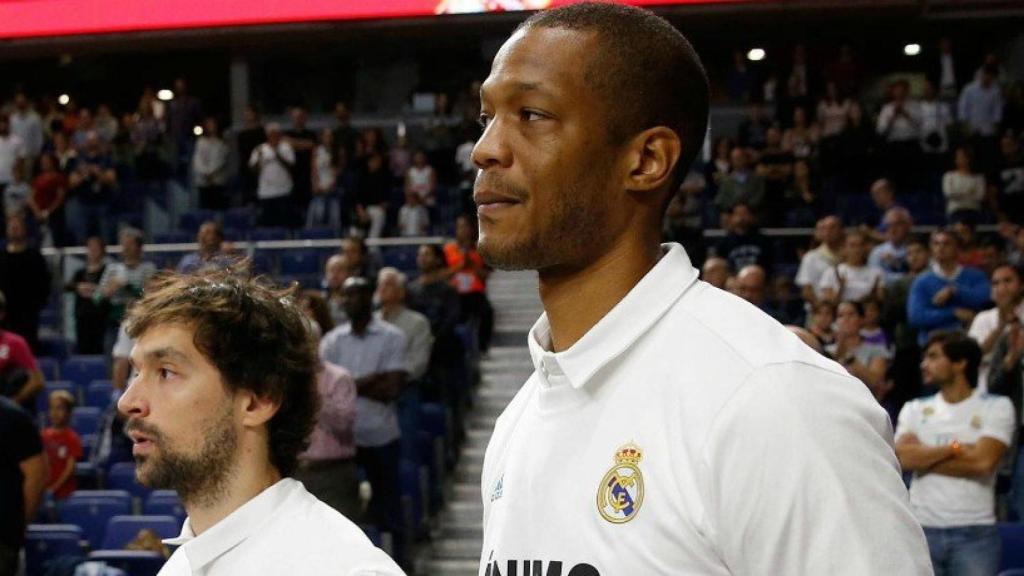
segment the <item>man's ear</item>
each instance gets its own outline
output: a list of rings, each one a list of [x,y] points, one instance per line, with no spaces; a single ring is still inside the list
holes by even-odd
[[[631,191],[647,192],[663,190],[672,180],[681,154],[681,141],[675,131],[663,126],[658,126],[647,129],[638,134],[629,142],[628,169],[626,176],[625,189]]]
[[[277,412],[280,408],[280,401],[273,400],[268,396],[259,396],[248,390],[240,390],[238,393],[238,401],[241,405],[242,411],[242,424],[248,427],[256,427],[266,424]]]

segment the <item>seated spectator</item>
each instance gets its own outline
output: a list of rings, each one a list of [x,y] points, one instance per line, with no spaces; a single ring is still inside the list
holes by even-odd
[[[700,275],[701,279],[715,287],[720,289],[724,289],[726,280],[730,274],[730,263],[724,258],[715,256],[707,259],[704,264]]]
[[[1021,269],[1008,264],[1003,264],[995,269],[991,276],[991,298],[995,306],[977,313],[967,334],[978,342],[982,352],[982,356],[978,377],[978,387],[983,391],[988,390],[988,375],[996,342],[1024,322],[1024,284]]]
[[[429,377],[421,391],[426,399],[444,402],[451,407],[456,425],[462,427],[463,396],[466,391],[457,385],[455,374],[464,358],[464,349],[455,332],[455,328],[461,315],[459,295],[449,282],[449,276],[443,248],[435,244],[420,246],[417,256],[417,266],[420,273],[417,279],[409,283],[407,301],[409,307],[426,316],[429,321],[434,340],[429,367]],[[462,433],[457,429],[456,434]]]
[[[825,272],[838,265],[840,251],[843,245],[845,233],[840,220],[837,216],[827,216],[818,220],[815,227],[814,240],[819,245],[805,253],[801,260],[795,280],[796,286],[800,288],[803,300],[812,306],[821,299],[821,279]]]
[[[96,301],[96,291],[107,266],[106,247],[101,237],[93,236],[86,241],[86,264],[77,270],[70,281],[65,287],[65,291],[74,293],[75,340],[77,354],[102,354],[107,320],[109,313],[109,304],[104,300]]]
[[[194,182],[199,194],[200,207],[204,209],[217,210],[225,210],[229,204],[227,193],[229,147],[222,137],[217,119],[210,117],[205,120],[202,134],[196,141],[193,156],[191,160]]]
[[[1024,224],[1024,156],[1021,152],[1021,147],[1015,135],[1009,132],[1000,139],[1000,157],[997,163],[994,177],[988,182],[993,189],[998,200],[998,206],[1003,217],[1018,225]]]
[[[950,218],[963,212],[971,213],[976,217],[980,215],[986,192],[985,175],[975,173],[972,168],[971,154],[968,148],[961,146],[955,150],[955,169],[945,173],[942,180],[942,189],[946,202],[946,215]]]
[[[731,161],[731,152],[733,148],[732,140],[723,137],[717,140],[714,147],[714,156],[711,161],[707,164],[706,173],[706,177],[710,182],[712,187],[711,189],[716,191],[720,185],[732,170]]]
[[[6,218],[6,249],[0,250],[0,291],[6,296],[7,314],[4,327],[22,337],[33,350],[38,350],[38,336],[41,312],[49,298],[50,292],[50,271],[41,253],[29,243],[26,226],[22,216],[12,215]]]
[[[896,194],[891,181],[885,178],[881,178],[874,181],[869,188],[869,193],[872,201],[873,213],[861,224],[861,229],[867,233],[874,242],[882,242],[886,240],[885,233],[886,229],[885,216],[891,209],[902,207],[896,199]]]
[[[197,233],[198,251],[184,256],[178,265],[177,272],[185,274],[198,272],[203,270],[227,268],[232,264],[233,260],[223,249],[223,231],[220,223],[211,220],[202,223]]]
[[[770,305],[778,314],[784,324],[800,326],[805,323],[806,313],[803,302],[795,288],[792,277],[787,274],[776,274],[771,281],[769,301]]]
[[[348,319],[343,306],[344,299],[343,286],[346,280],[352,276],[347,257],[341,254],[336,254],[327,259],[325,266],[325,275],[321,284],[324,297],[329,307],[332,324],[336,326],[346,323]]]
[[[983,249],[979,244],[976,229],[976,214],[969,212],[960,212],[950,218],[949,228],[957,238],[958,244],[958,262],[962,265],[984,271],[986,257]]]
[[[833,325],[835,318],[835,305],[830,302],[821,300],[814,304],[811,313],[808,317],[807,328],[809,332],[815,336],[822,346],[827,346],[833,343],[835,339],[833,331]]]
[[[477,250],[477,228],[475,218],[461,214],[457,219],[455,241],[445,245],[444,250],[450,278],[450,282],[459,294],[462,317],[461,321],[469,324],[476,329],[481,353],[486,353],[489,348],[494,322],[493,309],[487,296],[487,280],[491,271]]]
[[[783,194],[785,212],[782,224],[788,227],[812,227],[817,217],[818,195],[816,191],[816,184],[812,183],[812,177],[809,163],[805,160],[799,160],[793,163],[793,180]]]
[[[865,342],[861,334],[864,318],[864,308],[860,302],[845,300],[837,306],[834,343],[825,347],[826,351],[846,368],[849,373],[863,382],[880,402],[892,386],[885,381],[889,360],[889,352],[885,346]]]
[[[429,207],[435,205],[437,181],[436,173],[433,167],[428,164],[425,152],[418,150],[413,156],[413,162],[405,174],[404,189],[407,194],[411,192],[419,196],[422,204]]]
[[[399,211],[398,218],[398,226],[400,235],[404,237],[420,237],[428,235],[430,226],[430,218],[428,210],[422,203],[422,198],[419,193],[409,190],[405,191],[405,202]]]
[[[19,335],[4,328],[8,306],[4,293],[0,291],[0,396],[9,398],[31,415],[35,415],[35,398],[37,393],[44,388],[44,380],[43,375],[38,366],[36,360],[25,339]]]
[[[4,513],[0,515],[0,574],[9,575],[19,574],[21,549],[25,541],[26,526],[35,519],[37,508],[42,501],[48,475],[47,463],[39,433],[30,415],[9,399],[0,396],[0,436],[3,440],[3,448],[0,452],[0,476],[3,480],[3,488],[0,492],[0,504]]]
[[[890,349],[890,339],[881,325],[882,306],[880,301],[873,298],[863,300],[862,304],[864,312],[864,317],[861,331],[861,335],[865,343],[880,346],[888,350]]]
[[[789,206],[783,199],[792,179],[794,168],[793,164],[794,158],[792,151],[784,149],[782,145],[782,133],[778,127],[773,126],[768,129],[766,136],[766,144],[760,155],[756,168],[756,172],[764,181],[764,189],[765,221],[770,226],[783,224],[784,217]]]
[[[57,246],[64,246],[68,244],[67,233],[65,227],[65,211],[64,207],[67,193],[67,179],[59,169],[55,156],[48,152],[39,157],[39,172],[32,181],[32,192],[28,200],[28,205],[37,226],[42,230],[48,230],[51,235],[53,244]]]
[[[765,200],[765,183],[763,178],[751,169],[747,150],[737,147],[730,152],[730,159],[731,171],[721,181],[714,202],[720,212],[730,212],[738,204],[745,204],[754,213],[761,213]]]
[[[32,195],[32,189],[25,177],[26,167],[26,163],[17,163],[11,170],[12,178],[10,182],[3,188],[2,193],[3,213],[8,215],[24,217],[29,215],[30,200]]]
[[[922,345],[926,343],[931,332],[938,330],[962,330],[972,321],[976,313],[988,305],[990,294],[990,286],[985,274],[976,269],[959,265],[957,261],[958,247],[957,237],[949,230],[939,230],[931,234],[930,247],[932,262],[930,269],[920,274],[911,285],[907,303],[908,318],[911,326],[918,331],[918,342]]]
[[[869,246],[868,239],[864,233],[855,230],[846,234],[844,245],[842,262],[824,272],[819,282],[819,289],[822,299],[834,302],[847,301],[861,302],[867,299],[882,298],[882,271],[867,265],[867,259]]]
[[[780,322],[784,321],[781,315],[768,301],[766,295],[766,274],[763,268],[755,264],[742,267],[737,275],[737,292],[740,297],[754,305],[767,314]]]
[[[84,243],[87,237],[93,235],[101,235],[105,240],[109,240],[113,234],[112,220],[108,218],[109,207],[112,202],[118,182],[118,176],[114,168],[112,159],[104,150],[96,132],[90,132],[70,171],[68,182],[68,193],[67,214],[68,226],[77,243]]]
[[[406,337],[405,355],[407,362],[407,377],[409,382],[414,383],[420,380],[426,373],[434,341],[429,320],[426,316],[406,306],[406,276],[395,268],[385,267],[379,273],[375,300],[381,308],[375,313],[375,317],[400,329]]]
[[[334,131],[326,127],[321,133],[320,142],[313,151],[311,170],[312,197],[306,215],[306,227],[329,227],[340,232],[341,224],[341,205],[338,192],[339,181],[338,179],[340,162],[339,153],[341,149],[334,143]]]
[[[14,167],[22,165],[27,161],[29,153],[23,139],[18,135],[11,132],[9,118],[6,112],[0,111],[0,194],[4,188],[12,182]]]
[[[763,104],[755,100],[747,106],[746,116],[739,126],[737,143],[739,147],[760,150],[765,147],[767,130],[772,126],[772,120],[765,111]],[[716,146],[716,159],[721,156],[717,151],[721,150],[721,146]]]
[[[371,252],[368,248],[365,240],[358,236],[350,236],[342,240],[340,250],[341,254],[345,256],[350,275],[365,278],[373,284],[376,282],[377,275],[381,267],[377,259],[379,252]]]
[[[335,326],[327,300],[319,290],[312,289],[302,290],[300,297],[300,302],[302,310],[312,325],[311,329],[317,341],[321,339],[323,335],[332,330]]]
[[[728,234],[716,244],[713,249],[714,254],[727,260],[732,270],[739,270],[748,265],[758,265],[768,272],[773,264],[771,242],[757,228],[754,215],[747,205],[743,203],[737,203],[732,209],[726,219],[725,226]]]
[[[700,267],[706,258],[707,252],[706,242],[703,234],[702,209],[704,195],[707,188],[707,181],[702,172],[692,168],[683,180],[676,192],[669,201],[663,220],[663,236],[667,241],[680,243],[685,247],[692,264],[696,267]]]
[[[806,110],[799,106],[793,109],[793,125],[785,131],[782,141],[782,148],[790,153],[797,159],[808,160],[817,156],[817,147],[820,136],[817,124],[813,123],[808,119]]]
[[[47,454],[49,473],[47,488],[56,500],[62,500],[78,489],[74,473],[76,461],[83,456],[81,440],[75,430],[70,427],[70,417],[76,402],[71,393],[65,390],[59,390],[51,393],[49,397],[49,426],[42,431],[42,438]]]
[[[907,274],[906,244],[913,225],[913,219],[909,212],[900,206],[886,210],[883,221],[885,241],[871,249],[867,262],[869,267],[881,271],[884,287]]]
[[[984,394],[975,387],[981,352],[976,342],[964,335],[944,332],[933,335],[927,342],[921,366],[924,382],[939,389],[937,394],[908,402],[900,412],[895,434],[897,456],[904,471],[913,472],[910,493],[910,507],[924,529],[936,574],[997,574],[1000,562],[1000,537],[995,525],[995,475],[1003,455],[1011,444],[1016,427],[1016,420],[1010,400],[1004,397]]]

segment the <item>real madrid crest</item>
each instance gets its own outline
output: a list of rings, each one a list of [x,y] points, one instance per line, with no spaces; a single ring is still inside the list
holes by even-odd
[[[971,419],[970,422],[971,427],[975,429],[980,429],[982,425],[982,420],[979,414],[974,414]]]
[[[615,463],[600,482],[597,495],[597,508],[603,519],[616,524],[626,523],[636,517],[642,505],[644,497],[644,482],[639,466],[643,456],[642,450],[635,444],[631,442],[617,449],[614,458]]]

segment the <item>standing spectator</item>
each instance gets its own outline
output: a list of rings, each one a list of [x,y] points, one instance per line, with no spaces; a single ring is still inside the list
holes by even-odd
[[[324,336],[320,343],[320,356],[324,360],[345,368],[355,380],[357,389],[355,430],[356,456],[359,463],[365,470],[373,491],[367,512],[368,518],[382,529],[395,534],[395,548],[401,559],[404,542],[401,526],[399,505],[401,498],[399,490],[400,432],[395,402],[406,386],[408,365],[405,355],[406,338],[398,328],[374,318],[372,312],[373,289],[370,282],[362,278],[348,278],[343,288],[345,309],[349,320]]]
[[[405,174],[404,185],[406,193],[412,192],[419,196],[423,205],[430,207],[435,205],[437,178],[435,169],[427,163],[426,154],[421,150],[417,150],[413,157],[413,162]]]
[[[839,138],[838,145],[842,162],[835,169],[835,174],[829,186],[829,207],[837,194],[850,193],[857,193],[867,185],[867,173],[874,169],[876,154],[876,136],[872,126],[864,117],[864,113],[860,105],[855,102],[851,106],[847,126]]]
[[[979,156],[979,166],[984,172],[991,167],[990,163],[996,161],[995,148],[997,132],[1002,121],[1004,104],[1001,89],[995,81],[999,71],[991,66],[983,66],[977,77],[964,88],[960,95],[958,103],[958,118],[971,142],[975,153]]]
[[[863,303],[856,301],[844,300],[837,307],[835,327],[835,342],[825,347],[826,351],[846,368],[849,373],[863,382],[879,401],[885,397],[891,387],[886,381],[885,377],[889,362],[889,352],[885,346],[865,342],[861,333],[864,322],[865,313]]]
[[[3,212],[9,215],[17,215],[25,217],[29,211],[29,202],[31,195],[31,187],[25,180],[26,163],[17,163],[12,171],[12,180],[6,187],[2,194]]]
[[[946,103],[955,101],[960,88],[965,82],[968,76],[968,72],[957,58],[954,52],[951,40],[947,37],[942,37],[939,41],[937,55],[932,57],[927,74],[928,81],[934,86],[938,88],[939,97]]]
[[[193,181],[199,193],[200,206],[204,209],[223,210],[227,208],[229,204],[227,196],[227,173],[229,148],[221,136],[220,128],[215,118],[210,117],[205,120],[203,133],[197,140],[192,160]]]
[[[375,300],[381,305],[375,317],[400,329],[406,337],[405,355],[407,364],[407,378],[410,383],[418,383],[427,371],[434,341],[429,320],[426,316],[406,306],[406,276],[395,268],[387,267],[379,272]]]
[[[335,104],[334,111],[336,126],[334,129],[334,140],[338,146],[346,151],[347,158],[352,159],[356,158],[357,144],[359,137],[358,131],[352,127],[350,122],[351,114],[349,109],[346,103],[340,101]]]
[[[686,247],[687,253],[695,267],[701,267],[707,255],[706,241],[703,234],[702,213],[703,201],[707,186],[707,181],[701,170],[691,169],[685,177],[676,192],[669,201],[664,217],[663,234],[667,241],[679,243]]]
[[[355,197],[355,203],[356,219],[365,231],[368,238],[380,238],[383,234],[386,223],[387,209],[387,201],[390,194],[390,178],[385,167],[383,154],[379,152],[370,152],[366,158],[363,170],[358,179],[358,186]],[[372,147],[372,143],[366,145]]]
[[[986,192],[985,175],[975,173],[972,167],[972,159],[969,149],[961,146],[955,150],[955,169],[944,174],[942,182],[943,194],[946,200],[946,217],[951,217],[960,212],[969,212],[979,217]]]
[[[250,105],[245,108],[243,115],[243,124],[242,129],[238,131],[236,138],[236,148],[237,158],[243,161],[250,158],[255,150],[266,140],[265,132],[260,115],[256,109]],[[242,188],[242,200],[244,204],[256,203],[257,197],[258,174],[251,170],[242,169],[239,175]]]
[[[104,338],[109,311],[109,303],[105,300],[97,298],[97,289],[107,266],[106,247],[102,239],[96,235],[86,240],[86,261],[84,266],[75,272],[70,282],[65,286],[65,290],[75,294],[74,312],[77,353],[93,355],[104,353]]]
[[[54,500],[63,500],[78,488],[74,474],[76,460],[80,459],[83,453],[81,440],[75,430],[70,427],[71,414],[75,404],[75,399],[67,390],[59,390],[51,393],[49,397],[49,426],[42,431],[42,439],[46,450],[49,467],[49,478],[47,482],[47,490],[53,493]]]
[[[765,198],[765,180],[759,175],[750,169],[749,154],[744,148],[736,147],[730,151],[730,163],[731,171],[719,182],[719,189],[713,202],[720,212],[731,212],[734,206],[740,203],[746,204],[753,213],[761,214]]]
[[[756,168],[756,173],[764,179],[764,218],[767,226],[782,226],[790,207],[784,197],[793,177],[794,163],[794,156],[792,151],[784,149],[782,143],[782,134],[778,127],[774,126],[768,129],[766,136],[766,144],[760,155]]]
[[[949,140],[948,131],[954,120],[951,108],[947,102],[940,100],[934,84],[926,81],[924,87],[923,97],[919,104],[921,127],[920,133],[921,139],[920,145],[925,157],[925,164],[927,168],[933,170],[945,163]]]
[[[316,341],[319,342],[320,338],[335,327],[334,321],[331,315],[331,311],[326,299],[320,290],[312,289],[304,289],[301,294],[300,302],[302,310],[312,325],[311,328]]]
[[[357,397],[356,384],[349,372],[337,365],[320,360],[317,378],[317,385],[320,401],[315,427],[310,437],[309,447],[300,456],[296,479],[302,482],[310,493],[351,520],[358,521],[360,512],[359,489],[359,473],[356,463],[356,447],[353,439]]]
[[[408,189],[405,193],[405,202],[399,211],[398,218],[398,227],[400,236],[408,237],[425,236],[429,233],[430,225],[430,218],[429,213],[426,207],[422,205],[422,197],[417,193]]]
[[[910,488],[910,506],[924,529],[936,574],[981,574],[995,576],[1000,562],[1000,537],[995,525],[995,477],[1001,458],[1011,444],[1016,425],[1011,402],[1006,397],[984,394],[975,387],[981,353],[977,343],[961,334],[943,332],[934,335],[927,342],[921,367],[924,381],[938,388],[937,394],[908,402],[900,412],[896,429],[896,452],[903,470],[915,473]]]
[[[317,133],[307,127],[308,117],[307,112],[301,107],[294,107],[291,112],[292,126],[286,133],[288,143],[292,146],[295,153],[295,160],[293,170],[294,180],[293,197],[299,214],[305,214],[312,194],[312,176],[313,154],[317,144]]]
[[[40,169],[38,174],[32,179],[31,192],[28,201],[29,208],[36,223],[42,231],[48,230],[52,236],[53,243],[57,246],[64,246],[68,244],[67,233],[65,227],[65,212],[64,208],[67,192],[67,178],[59,169],[56,157],[51,152],[46,152],[40,158],[39,165]]]
[[[747,107],[746,116],[741,122],[738,128],[738,135],[737,144],[742,147],[757,150],[763,149],[766,144],[767,132],[772,125],[772,121],[765,112],[764,105],[754,100]],[[716,145],[716,158],[721,158],[728,161],[728,152],[732,146],[726,148],[724,155],[720,153],[722,141],[729,141],[723,137]]]
[[[994,178],[989,182],[990,187],[995,188],[993,195],[998,198],[998,204],[1001,214],[1010,221],[1018,225],[1024,224],[1024,157],[1021,153],[1019,142],[1013,134],[1007,133],[1000,140],[1000,149],[1001,155],[996,169]]]
[[[792,54],[792,60],[786,80],[786,86],[785,101],[790,110],[800,107],[806,108],[813,105],[811,92],[816,83],[816,79],[814,78],[806,60],[806,47],[800,43],[793,47]]]
[[[890,87],[890,100],[882,107],[877,120],[877,133],[885,143],[886,171],[901,184],[906,183],[907,178],[917,167],[918,158],[920,154],[921,126],[920,112],[917,103],[909,98],[909,82],[900,79]]]
[[[747,205],[742,203],[737,203],[726,218],[726,225],[727,235],[715,245],[714,250],[715,255],[726,259],[733,270],[739,270],[750,265],[758,265],[766,271],[770,271],[773,263],[771,242],[759,230],[756,223],[756,218]]]
[[[477,331],[480,352],[485,353],[489,350],[494,320],[493,309],[487,296],[487,279],[492,271],[484,262],[477,249],[477,228],[475,220],[464,214],[456,218],[456,230],[455,241],[445,245],[444,249],[446,262],[451,276],[450,282],[459,294],[462,321],[470,323]]]
[[[10,132],[19,137],[25,146],[26,159],[31,161],[38,157],[43,148],[44,140],[43,128],[41,119],[24,92],[20,90],[14,96],[14,109],[10,116]]]
[[[321,133],[319,143],[313,152],[311,168],[312,197],[306,215],[306,227],[328,227],[340,234],[341,224],[341,207],[338,190],[338,179],[340,162],[339,149],[334,140],[334,132],[330,129],[324,129]]]
[[[113,143],[119,130],[119,124],[117,118],[114,117],[108,104],[100,104],[97,108],[94,125],[96,130],[102,141],[109,145]]]
[[[889,398],[894,413],[898,415],[899,409],[906,400],[916,397],[921,386],[919,362],[921,352],[917,340],[917,331],[909,324],[907,306],[911,286],[914,280],[927,269],[929,262],[929,252],[927,243],[922,237],[912,236],[906,243],[907,273],[901,277],[885,285],[882,305],[881,324],[886,333],[892,336],[892,342],[894,351],[891,371],[894,388],[890,393]]]
[[[913,218],[905,208],[899,207],[894,207],[886,210],[883,219],[885,234],[885,241],[871,249],[867,265],[882,272],[883,283],[887,286],[907,274],[907,249],[906,244],[913,226]]]
[[[979,312],[971,324],[968,335],[978,342],[982,352],[982,356],[978,377],[978,388],[985,392],[988,388],[988,376],[993,356],[993,351],[998,340],[1009,332],[1024,323],[1024,283],[1022,283],[1021,270],[1009,264],[1003,264],[995,269],[991,276],[991,298],[995,307]]]
[[[56,158],[58,163],[59,171],[66,175],[73,170],[77,157],[77,150],[70,146],[67,136],[62,132],[57,132],[53,134],[52,143],[52,151]]]
[[[870,245],[867,236],[861,231],[854,230],[847,233],[844,241],[842,262],[822,273],[818,288],[822,299],[838,303],[842,301],[861,302],[868,299],[882,298],[882,270],[868,265],[867,259]]]
[[[222,227],[218,221],[209,220],[202,223],[197,233],[198,251],[184,256],[177,266],[177,272],[185,274],[210,269],[222,269],[230,267],[233,259],[224,251],[223,244],[224,240]]]
[[[68,223],[76,242],[83,243],[88,236],[99,234],[106,240],[112,235],[113,222],[107,217],[117,183],[117,175],[111,158],[103,149],[98,136],[95,132],[90,132],[86,140],[85,147],[79,154],[69,177]]]
[[[109,264],[104,271],[93,299],[99,302],[109,302],[109,311],[103,350],[111,350],[115,342],[119,328],[129,306],[142,295],[145,284],[156,272],[156,266],[151,262],[142,261],[144,242],[142,231],[127,226],[120,233],[121,261]]]
[[[248,164],[258,175],[257,197],[260,205],[260,223],[265,226],[290,226],[293,220],[291,216],[294,206],[291,198],[294,185],[291,173],[296,161],[295,151],[287,140],[283,140],[280,125],[270,122],[266,127],[266,141],[252,151]]]
[[[0,111],[0,200],[4,197],[5,189],[14,181],[14,172],[17,166],[23,163],[27,157],[27,152],[25,144],[21,138],[11,132],[8,116]],[[4,205],[0,201],[0,206]]]
[[[175,160],[173,171],[175,177],[184,180],[192,159],[194,144],[194,128],[201,124],[203,116],[201,100],[188,93],[188,87],[185,79],[180,77],[174,80],[174,97],[167,107],[166,119],[167,133],[172,146]]]
[[[19,574],[19,559],[27,525],[35,516],[37,508],[42,501],[48,474],[47,463],[39,433],[29,414],[25,412],[16,404],[0,396],[0,438],[4,439],[0,446],[0,507],[4,512],[0,517],[0,574],[9,575]]]
[[[817,156],[817,147],[820,136],[817,124],[810,122],[805,107],[796,107],[793,111],[793,125],[785,131],[782,141],[782,148],[793,154],[794,158],[807,160]]]
[[[30,414],[35,414],[35,401],[37,393],[44,388],[44,378],[38,367],[36,360],[25,339],[21,336],[4,328],[4,321],[8,308],[4,294],[0,291],[0,397],[10,398]]]
[[[79,150],[80,152],[84,150],[88,136],[90,132],[95,132],[95,126],[93,117],[91,112],[88,108],[82,107],[78,113],[78,118],[75,129],[70,136],[72,146]],[[100,140],[102,145],[107,144]]]
[[[455,162],[458,173],[459,189],[466,191],[471,190],[476,175],[477,169],[472,160],[472,151],[475,146],[477,139],[477,132],[466,128],[463,132],[462,143],[456,148],[455,157]]]
[[[971,267],[964,267],[958,264],[958,240],[955,234],[947,230],[939,230],[931,234],[930,248],[932,260],[931,268],[917,277],[912,284],[908,298],[907,307],[908,318],[911,326],[918,331],[918,342],[922,345],[926,343],[931,332],[938,330],[962,329],[972,321],[976,313],[987,305],[990,295],[990,285],[984,273]]]
[[[332,327],[347,323],[348,317],[344,310],[344,301],[343,286],[345,282],[351,275],[347,257],[341,254],[334,254],[326,260],[324,278],[321,285],[323,296],[327,303],[332,322]]]
[[[840,220],[837,216],[832,215],[819,219],[815,226],[814,239],[818,243],[817,247],[805,253],[801,260],[794,283],[801,289],[801,297],[812,307],[821,298],[820,283],[823,274],[839,264],[839,252],[843,245],[844,231]]]
[[[838,57],[829,64],[826,69],[826,77],[837,84],[839,94],[844,97],[851,97],[862,87],[863,67],[849,43],[843,43],[840,48]]]
[[[853,102],[846,96],[840,94],[838,84],[834,81],[828,81],[826,85],[826,95],[817,105],[817,119],[820,125],[820,158],[823,169],[832,172],[842,160],[840,147],[841,137],[847,126]]]
[[[406,134],[400,132],[395,145],[388,151],[388,163],[389,169],[395,182],[400,184],[404,183],[406,174],[413,162],[413,152],[409,147],[408,138]]]
[[[134,152],[137,176],[140,180],[149,182],[164,178],[166,174],[166,166],[163,159],[164,137],[164,127],[162,121],[154,113],[154,106],[143,102],[131,127],[130,138]]]
[[[464,361],[464,350],[455,332],[460,316],[459,295],[448,282],[448,275],[443,248],[438,245],[421,245],[417,255],[417,266],[420,272],[419,277],[409,284],[407,299],[408,306],[427,317],[434,339],[429,368],[429,377],[425,382],[430,388],[421,386],[421,391],[428,400],[443,402],[452,409],[453,419],[457,427],[455,432],[458,440],[462,435],[465,390],[458,383],[456,379],[459,363]]]
[[[735,104],[742,104],[750,102],[753,96],[756,92],[757,84],[757,80],[754,72],[748,68],[745,56],[742,51],[737,50],[733,52],[733,65],[727,75],[726,82],[726,89],[731,102]]]
[[[1008,396],[1014,406],[1014,413],[1018,418],[1017,444],[1011,488],[1011,510],[1016,512],[1018,519],[1024,518],[1024,445],[1020,442],[1024,434],[1024,361],[1024,324],[1018,315],[1011,315],[1003,334],[999,336],[992,352],[988,380],[989,393]],[[1014,268],[1018,285],[1024,273],[1020,268]]]
[[[23,218],[19,216],[9,216],[6,220],[7,241],[5,250],[0,253],[0,291],[6,296],[7,306],[6,328],[22,336],[34,351],[38,351],[38,336],[40,312],[45,306],[50,294],[50,273],[46,263],[40,252],[29,244],[26,225]]]
[[[872,202],[873,212],[860,227],[875,241],[880,242],[885,241],[885,222],[884,218],[888,211],[901,206],[896,198],[896,194],[891,181],[885,178],[881,178],[874,181],[869,188],[869,192]]]

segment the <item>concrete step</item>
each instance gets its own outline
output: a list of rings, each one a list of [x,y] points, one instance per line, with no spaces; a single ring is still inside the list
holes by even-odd
[[[455,472],[455,481],[459,482],[467,483],[476,482],[479,484],[482,472],[482,462],[480,463],[470,463],[460,464]]]
[[[482,542],[475,539],[448,539],[443,541],[433,543],[433,555],[434,559],[453,560],[467,560],[479,562]]]
[[[483,506],[481,501],[452,501],[447,504],[441,518],[442,524],[451,523],[458,525],[470,525],[474,522],[478,523],[482,523],[483,515]]]
[[[481,502],[481,489],[479,481],[476,482],[454,483],[452,490],[453,501],[476,502]]]
[[[478,576],[479,572],[479,559],[475,560],[469,560],[436,559],[427,561],[422,573],[426,576]]]

